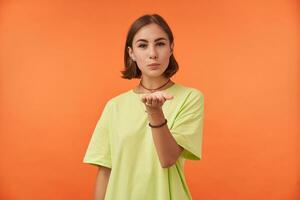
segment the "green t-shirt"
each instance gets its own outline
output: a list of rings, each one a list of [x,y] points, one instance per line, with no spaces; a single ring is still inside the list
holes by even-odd
[[[175,97],[171,100],[167,100],[162,107],[170,131],[178,144],[184,148],[184,150],[175,164],[168,168],[162,168],[157,153],[147,115],[144,104],[140,100],[140,95],[131,90],[120,94],[112,98],[106,103],[101,116],[95,128],[86,152],[83,162],[95,165],[101,165],[111,168],[111,172],[106,192],[105,200],[191,200],[192,198],[185,179],[184,172],[184,159],[201,160],[202,134],[204,114],[204,97],[202,92],[194,88],[187,87],[177,83],[164,90]]]

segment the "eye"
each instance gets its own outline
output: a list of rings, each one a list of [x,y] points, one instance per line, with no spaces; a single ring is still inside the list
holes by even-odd
[[[157,42],[158,46],[164,46],[166,44],[162,42],[158,42],[158,44]]]
[[[145,44],[141,44],[137,46],[140,47],[142,48],[146,46]]]

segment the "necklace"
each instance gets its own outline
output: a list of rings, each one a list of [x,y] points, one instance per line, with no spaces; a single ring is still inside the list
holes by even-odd
[[[147,88],[141,83],[142,79],[140,82],[140,85],[145,89],[151,92],[152,93],[156,90],[157,90],[163,87],[169,83],[170,81],[170,79],[168,79],[168,81],[166,83],[159,87],[154,89]]]

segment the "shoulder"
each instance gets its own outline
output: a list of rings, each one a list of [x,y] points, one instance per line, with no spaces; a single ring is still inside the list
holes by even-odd
[[[184,113],[188,113],[188,114],[192,113],[196,113],[200,114],[203,113],[204,109],[204,96],[203,92],[199,89],[195,87],[186,86],[184,85],[180,85],[181,91],[185,91],[180,94],[183,94],[180,101],[180,107],[179,112]]]
[[[128,91],[122,91],[122,92],[117,94],[113,96],[109,99],[108,98],[107,104],[111,105],[109,106],[114,106],[119,104],[121,103],[125,104],[124,103],[130,99],[131,95],[130,92],[131,94],[131,90],[126,90]]]
[[[177,83],[178,89],[179,90],[183,91],[186,95],[187,93],[187,97],[189,97],[194,98],[192,97],[204,98],[204,94],[203,93],[200,89],[193,87]]]

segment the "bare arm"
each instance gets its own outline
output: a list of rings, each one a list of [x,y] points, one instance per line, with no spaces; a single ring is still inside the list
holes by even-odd
[[[151,128],[153,138],[154,142],[158,155],[161,165],[164,168],[168,168],[175,164],[180,155],[184,149],[184,148],[177,144],[176,140],[175,140],[170,131],[167,125],[165,125],[159,128]],[[165,118],[162,109],[160,109],[152,114],[148,114],[148,118],[150,123],[154,125],[161,124],[164,120]]]
[[[184,149],[184,148],[177,144],[176,140],[172,135],[167,125],[167,124],[163,126],[158,128],[151,128],[153,138],[154,142],[157,152],[160,163],[163,168],[168,168],[175,164]],[[151,94],[142,96],[141,100],[146,106],[146,111],[148,114],[148,119],[151,125],[156,125],[160,124],[165,121],[165,117],[163,111],[162,106],[166,100],[172,99],[174,97],[171,95],[167,95],[163,94],[164,100],[162,98],[162,93],[156,93],[158,95],[154,95],[155,93]],[[150,105],[146,103],[150,103]]]
[[[98,173],[96,179],[95,189],[94,200],[104,200],[105,195],[107,186],[110,176],[111,169],[103,166],[99,166]]]

